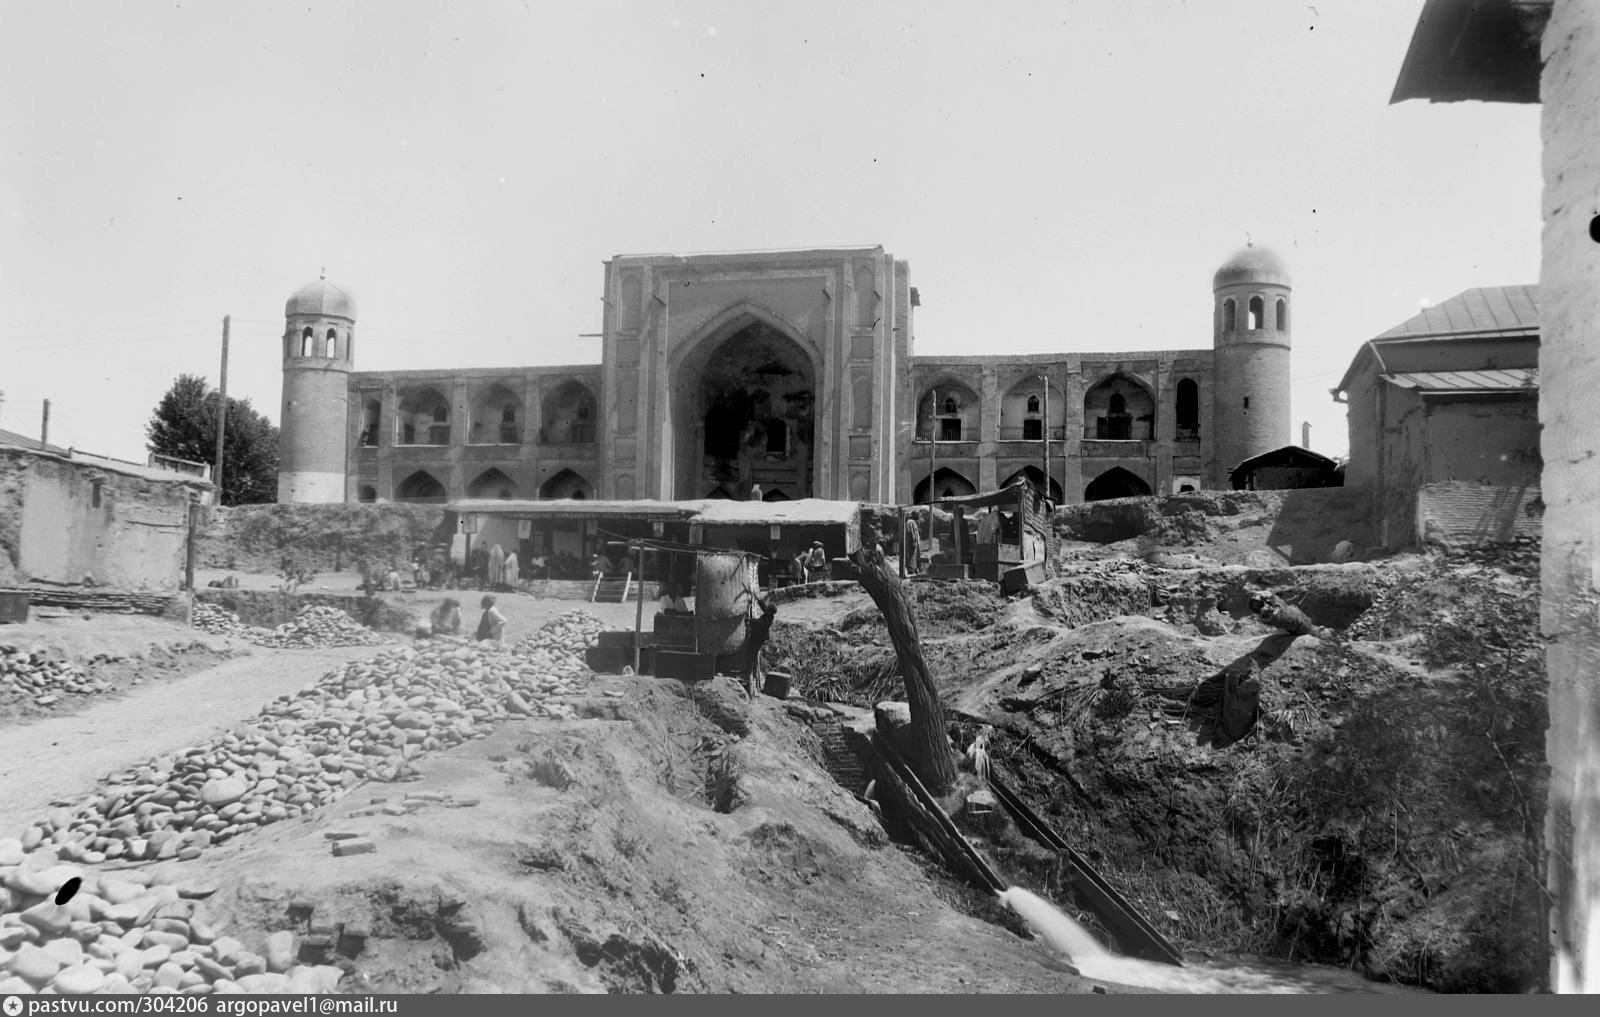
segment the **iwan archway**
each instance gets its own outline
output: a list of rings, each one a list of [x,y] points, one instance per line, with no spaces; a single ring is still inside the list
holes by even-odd
[[[790,499],[812,497],[816,489],[815,418],[819,361],[809,343],[776,318],[745,309],[728,314],[684,347],[671,369],[669,388],[673,460],[669,466],[675,499],[709,498],[719,488],[742,501],[759,486],[758,500],[777,494]]]

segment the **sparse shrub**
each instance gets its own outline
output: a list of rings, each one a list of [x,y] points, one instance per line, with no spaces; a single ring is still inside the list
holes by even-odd
[[[546,749],[541,757],[526,764],[527,776],[542,785],[560,791],[565,791],[575,783],[575,778],[566,764],[553,749]]]

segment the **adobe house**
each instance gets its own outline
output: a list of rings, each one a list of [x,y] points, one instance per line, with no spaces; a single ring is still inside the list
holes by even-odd
[[[1525,285],[1471,289],[1424,311],[1363,344],[1334,392],[1336,400],[1347,404],[1350,456],[1344,484],[1368,491],[1380,544],[1402,548],[1430,538],[1472,543],[1538,533],[1541,510],[1538,403],[1540,336],[1537,286]]]
[[[29,592],[33,602],[158,613],[183,613],[179,595],[184,585],[192,506],[205,503],[212,485],[201,477],[94,457],[0,444],[0,588]]]

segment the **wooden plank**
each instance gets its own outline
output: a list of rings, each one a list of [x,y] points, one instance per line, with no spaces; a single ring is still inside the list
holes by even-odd
[[[988,781],[990,788],[1023,830],[1031,837],[1063,855],[1074,885],[1094,912],[1110,928],[1123,952],[1149,960],[1182,966],[1182,954],[1150,922],[1061,837],[1030,809],[991,772]]]

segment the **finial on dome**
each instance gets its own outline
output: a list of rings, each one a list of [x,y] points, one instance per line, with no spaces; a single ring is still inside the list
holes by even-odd
[[[322,266],[319,276],[320,279],[326,279],[326,270],[325,266]]]
[[[1246,232],[1247,242],[1247,248],[1253,247],[1253,238],[1250,232],[1248,231]]]

